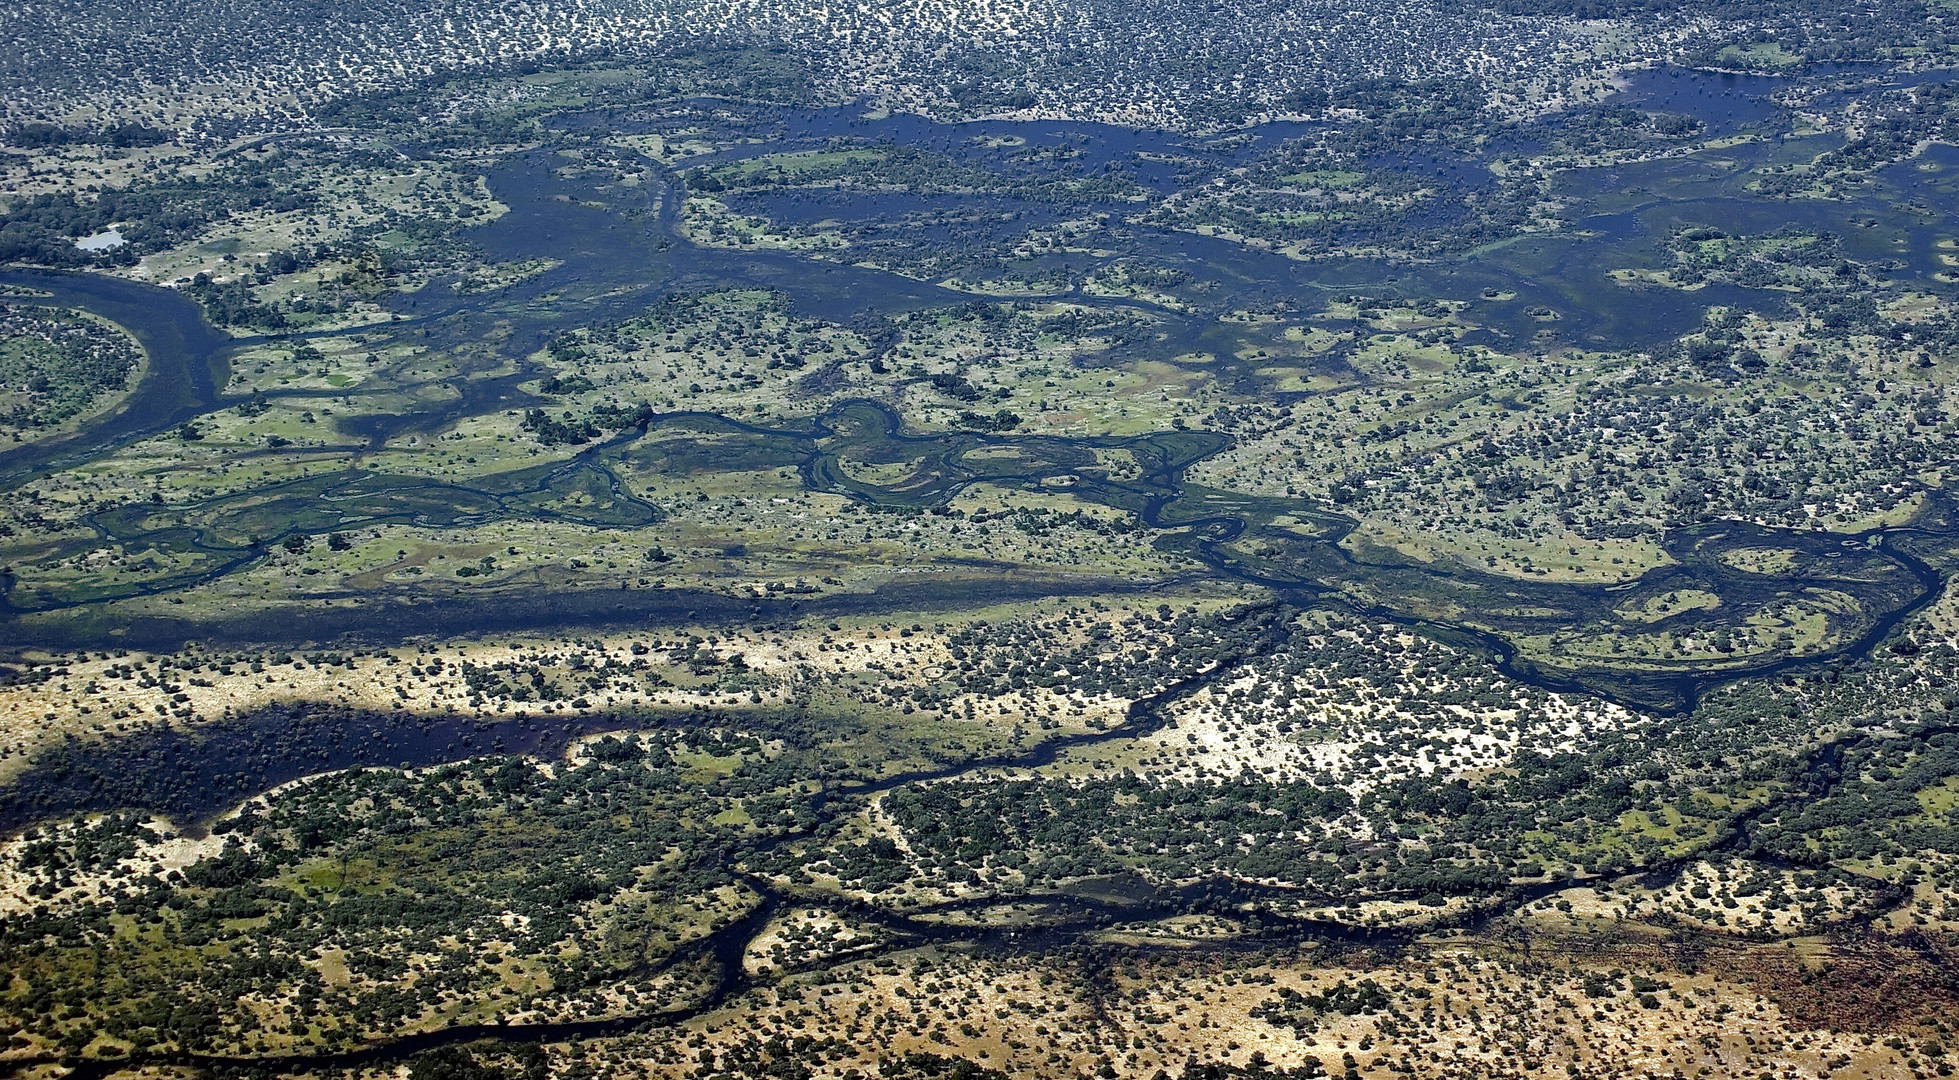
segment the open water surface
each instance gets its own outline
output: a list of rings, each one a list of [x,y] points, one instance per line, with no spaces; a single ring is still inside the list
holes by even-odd
[[[1774,584],[1698,554],[1727,542],[1801,549],[1837,541],[1727,527],[1681,530],[1668,541],[1681,562],[1623,589],[1543,584],[1438,568],[1357,563],[1336,545],[1347,524],[1307,502],[1186,491],[1184,470],[1225,445],[1218,435],[1169,432],[1132,439],[909,434],[883,404],[863,400],[806,420],[765,426],[727,417],[675,412],[566,461],[466,484],[352,469],[190,506],[110,508],[87,519],[106,543],[154,547],[188,556],[178,573],[85,596],[8,594],[11,612],[93,611],[117,598],[192,588],[255,562],[287,535],[386,523],[462,528],[505,516],[629,528],[659,514],[620,483],[627,472],[679,454],[690,467],[795,467],[809,487],[895,508],[935,507],[969,484],[1070,484],[1077,497],[1128,511],[1210,572],[1306,593],[1365,591],[1399,619],[1458,601],[1469,617],[1440,620],[1510,662],[1506,637],[1584,621],[1653,593],[1700,587],[1741,613],[1769,600]],[[1691,113],[1715,130],[1755,139],[1685,157],[1560,174],[1576,229],[1498,243],[1459,259],[1413,266],[1363,258],[1302,262],[1213,238],[1134,226],[1120,242],[1122,255],[1183,267],[1213,284],[1206,309],[1188,314],[1150,308],[1160,338],[1120,345],[1110,363],[1215,354],[1209,371],[1241,393],[1285,399],[1219,346],[1217,312],[1275,304],[1310,313],[1336,294],[1474,299],[1471,315],[1493,339],[1636,347],[1690,330],[1712,304],[1783,313],[1784,293],[1716,285],[1691,293],[1616,285],[1611,269],[1663,265],[1662,245],[1675,229],[1699,223],[1752,232],[1791,226],[1841,235],[1847,251],[1929,290],[1943,290],[1936,246],[1951,222],[1924,209],[1953,203],[1959,155],[1943,147],[1880,172],[1868,195],[1849,203],[1761,199],[1746,188],[1750,168],[1826,145],[1788,137],[1772,78],[1666,71],[1637,76],[1624,99],[1642,108]],[[635,316],[672,291],[755,286],[779,291],[798,315],[850,324],[969,300],[967,295],[883,271],[778,252],[698,248],[674,234],[680,179],[669,173],[645,187],[608,186],[551,148],[511,157],[486,179],[511,212],[471,234],[492,260],[559,259],[557,269],[493,293],[459,294],[440,284],[394,301],[402,321],[362,330],[444,349],[501,337],[487,365],[519,360],[516,374],[459,380],[456,398],[397,413],[341,417],[342,428],[377,445],[412,432],[439,432],[464,415],[533,404],[518,384],[535,375],[521,360],[567,328]],[[1029,582],[914,584],[866,596],[747,602],[675,589],[541,595],[521,605],[435,597],[251,617],[220,625],[157,617],[39,622],[29,642],[17,618],[0,618],[0,642],[65,648],[172,647],[180,643],[395,638],[462,625],[486,632],[683,619],[790,620],[823,610],[921,607],[941,599],[1023,595]],[[233,341],[206,326],[181,293],[109,278],[3,271],[0,278],[130,326],[150,354],[150,370],[122,408],[70,437],[0,452],[0,490],[238,401],[223,394]],[[870,117],[851,109],[732,112],[727,123],[782,148],[817,148],[836,136],[890,141],[977,166],[1005,154],[1068,151],[1068,168],[1087,172],[1166,159],[1230,168],[1312,126],[1272,125],[1225,137],[1193,137],[1114,126],[1046,121],[944,124],[913,116]],[[1907,550],[1877,535],[1858,538],[1805,581],[1853,593],[1864,608],[1836,655],[1864,648],[1925,599],[1935,574]],[[1639,675],[1573,670],[1573,684],[1648,705],[1678,707],[1737,669]],[[808,215],[900,217],[940,207],[940,196],[768,195],[759,203]],[[1038,223],[1057,213],[1049,204],[992,193],[973,200],[984,212]],[[1116,483],[1093,467],[1095,449],[1128,449],[1147,466],[1137,480]],[[841,460],[914,464],[913,482],[873,484],[840,465]],[[565,118],[566,127],[613,131],[654,130],[654,120],[596,112]],[[1446,150],[1403,164],[1448,183],[1479,184]],[[1069,302],[1131,311],[1148,306],[1075,294]],[[1269,525],[1280,516],[1313,523],[1312,536]],[[1939,513],[1921,528],[1945,536],[1951,516]],[[1250,559],[1241,540],[1260,542],[1277,555]]]
[[[618,482],[621,473],[666,459],[698,466],[795,467],[808,487],[901,509],[937,506],[967,484],[1070,484],[1079,498],[1126,510],[1212,574],[1259,582],[1302,598],[1359,583],[1392,602],[1373,613],[1416,623],[1416,599],[1462,596],[1474,619],[1424,623],[1427,632],[1488,651],[1511,675],[1540,686],[1588,690],[1659,707],[1685,707],[1712,681],[1861,656],[1934,595],[1940,576],[1920,555],[1957,534],[1951,507],[1939,502],[1914,528],[1830,537],[1720,524],[1675,531],[1666,542],[1677,563],[1626,587],[1569,586],[1355,561],[1337,545],[1347,523],[1311,504],[1189,489],[1183,471],[1225,445],[1211,433],[1169,432],[1128,439],[909,434],[884,404],[860,400],[800,422],[764,425],[708,414],[674,413],[564,461],[469,486],[356,469],[190,506],[113,508],[89,520],[106,541],[195,552],[203,562],[151,590],[189,589],[254,561],[287,534],[395,521],[442,529],[507,515],[625,527],[659,514]],[[1847,252],[1932,290],[1951,216],[1921,212],[1959,199],[1959,153],[1944,147],[1880,172],[1870,194],[1851,204],[1758,199],[1744,187],[1750,167],[1792,152],[1772,78],[1661,71],[1635,77],[1622,99],[1638,108],[1693,114],[1717,133],[1763,136],[1714,153],[1564,175],[1580,223],[1572,234],[1522,238],[1446,263],[1410,267],[1365,259],[1299,263],[1213,238],[1135,229],[1122,253],[1189,269],[1216,283],[1216,309],[1282,301],[1316,311],[1328,295],[1472,297],[1514,291],[1516,301],[1477,301],[1472,318],[1515,340],[1546,329],[1526,308],[1552,308],[1562,341],[1637,346],[1683,333],[1714,303],[1782,312],[1781,294],[1722,286],[1689,293],[1621,288],[1606,275],[1614,268],[1664,266],[1660,246],[1674,229],[1703,223],[1748,233],[1791,226],[1841,235]],[[799,315],[848,322],[965,301],[965,296],[885,272],[774,253],[699,249],[675,238],[673,181],[637,191],[595,190],[546,150],[512,159],[488,178],[511,212],[476,235],[494,259],[562,259],[559,269],[492,295],[458,295],[437,285],[397,302],[404,322],[363,332],[426,333],[431,346],[478,340],[496,322],[513,330],[501,349],[520,358],[567,328],[636,314],[671,291],[740,286],[779,289]],[[560,717],[485,727],[449,718],[317,715],[269,712],[193,735],[172,731],[60,755],[59,767],[30,770],[0,806],[0,828],[85,809],[166,808],[194,819],[303,772],[368,765],[424,765],[492,752],[547,754],[616,720]],[[10,641],[70,648],[169,647],[188,639],[286,640],[409,636],[464,624],[483,632],[679,621],[791,622],[813,614],[972,602],[976,586],[964,580],[855,596],[748,601],[675,589],[542,596],[521,607],[445,600],[272,616],[221,626],[164,620],[106,625],[80,619],[64,640]],[[1850,592],[1864,605],[1862,620],[1833,653],[1723,671],[1536,673],[1517,662],[1505,637],[1574,624],[1661,591],[1706,589],[1741,611],[1808,585]],[[104,278],[5,271],[0,280],[48,292],[47,302],[86,308],[133,329],[150,355],[150,369],[123,406],[68,438],[0,452],[0,491],[222,407],[232,341],[207,326],[180,293]],[[1202,139],[1102,125],[991,121],[962,125],[825,109],[768,116],[769,137],[812,148],[835,136],[882,138],[955,157],[989,152],[987,143],[1072,152],[1089,168],[1121,165],[1158,192],[1174,186],[1175,167],[1136,155],[1231,163],[1308,128],[1275,124],[1244,139]],[[1109,923],[1244,899],[1211,883],[1165,894],[1139,883],[1110,882],[1099,893],[1040,898],[1045,914],[1031,927],[952,927],[871,911],[902,939],[1020,950],[1078,943]],[[395,1060],[428,1046],[486,1038],[525,1042],[596,1036],[678,1019],[672,1014],[556,1025],[450,1029],[339,1057],[185,1063],[294,1070]],[[403,415],[352,419],[348,429],[378,444],[406,432],[439,430],[462,414],[525,404],[520,374],[470,387],[462,400]],[[753,206],[783,220],[901,217],[940,210],[936,197],[764,196]],[[722,974],[697,1013],[748,987],[740,956],[784,899],[757,883],[758,907],[699,946]],[[1395,935],[1280,918],[1263,941],[1342,940],[1393,948]],[[1156,312],[1168,334],[1149,359],[1192,352],[1214,328],[1209,313]],[[1751,545],[1796,551],[1795,567],[1774,579],[1742,573],[1720,556]],[[1128,449],[1145,467],[1136,479],[1116,482],[1094,469],[1095,449]],[[843,461],[914,464],[914,482],[881,485],[853,475]],[[973,205],[1037,225],[1054,209],[986,198]],[[1120,728],[1081,740],[1134,736],[1158,721],[1149,701]],[[1441,153],[1407,166],[1447,182],[1462,166]],[[1003,579],[983,587],[998,597],[1051,593],[1047,585]],[[566,124],[623,130],[621,117],[589,114]],[[1054,744],[1003,764],[1036,765],[1062,748]],[[1272,521],[1308,522],[1312,536]],[[1274,554],[1248,558],[1250,540]]]

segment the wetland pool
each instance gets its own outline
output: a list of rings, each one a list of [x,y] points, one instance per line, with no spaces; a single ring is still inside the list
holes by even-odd
[[[1328,595],[1369,598],[1378,611],[1480,634],[1493,647],[1564,621],[1579,626],[1649,594],[1693,587],[1719,594],[1738,619],[1765,603],[1759,582],[1715,562],[1685,560],[1615,593],[1356,558],[1338,547],[1347,519],[1300,500],[1264,500],[1217,492],[1186,498],[1183,470],[1224,446],[1219,437],[1169,432],[1122,441],[913,432],[887,405],[865,400],[767,427],[727,417],[674,412],[575,458],[474,483],[440,483],[360,467],[181,506],[104,508],[86,519],[104,543],[151,546],[192,556],[174,573],[100,592],[10,590],[0,635],[16,646],[82,648],[202,639],[331,640],[347,636],[427,633],[440,626],[551,627],[678,617],[756,617],[758,606],[700,595],[554,593],[518,603],[435,597],[225,622],[107,614],[114,600],[194,589],[256,564],[286,535],[391,523],[442,530],[508,519],[560,521],[599,531],[648,523],[659,510],[632,496],[623,479],[647,455],[685,453],[689,430],[716,429],[741,451],[721,464],[708,454],[688,467],[793,467],[808,488],[894,508],[932,507],[974,482],[1030,487],[1069,476],[1077,498],[1130,512],[1211,573]],[[1563,171],[1554,182],[1576,225],[1418,264],[1360,257],[1304,261],[1225,239],[1133,223],[1095,239],[1102,249],[1026,261],[1080,277],[1122,259],[1180,268],[1195,282],[1184,310],[1070,290],[1060,298],[1089,309],[1145,313],[1154,331],[1122,341],[1095,362],[1109,367],[1155,361],[1214,378],[1237,397],[1283,404],[1314,392],[1282,390],[1234,353],[1229,312],[1274,309],[1303,316],[1342,296],[1461,299],[1480,339],[1496,347],[1641,349],[1694,329],[1712,305],[1787,314],[1787,293],[1719,283],[1690,290],[1619,284],[1612,270],[1665,266],[1665,243],[1681,228],[1716,223],[1735,231],[1815,230],[1841,236],[1845,252],[1929,291],[1947,292],[1935,249],[1946,223],[1913,208],[1912,199],[1950,201],[1959,157],[1943,147],[1884,170],[1850,203],[1759,197],[1747,187],[1752,171],[1824,144],[1774,134],[1790,115],[1771,99],[1776,80],[1668,70],[1637,77],[1623,97],[1636,106],[1682,111],[1753,140],[1634,165]],[[537,405],[521,384],[544,373],[527,358],[564,331],[636,317],[671,293],[732,288],[772,289],[796,316],[861,327],[904,313],[972,302],[974,295],[884,270],[785,251],[696,246],[675,231],[685,178],[653,166],[644,185],[623,185],[548,148],[514,154],[489,171],[485,182],[509,212],[468,235],[491,261],[556,260],[555,268],[489,293],[461,293],[440,282],[389,300],[401,320],[360,328],[375,348],[394,343],[476,357],[451,395],[386,410],[346,410],[333,423],[375,448],[407,433],[438,433],[471,416]],[[636,134],[704,124],[721,140],[760,140],[686,163],[690,169],[761,153],[816,149],[839,137],[928,151],[963,168],[1000,170],[1015,182],[968,198],[900,193],[766,192],[743,198],[794,221],[928,218],[951,206],[991,223],[962,237],[996,247],[1010,232],[1121,204],[1055,201],[1056,179],[1157,166],[1172,158],[1200,180],[1318,128],[1277,123],[1222,137],[1053,121],[938,122],[919,117],[744,106],[664,118],[614,110],[565,116],[565,131]],[[0,279],[129,326],[151,355],[152,371],[121,410],[70,437],[0,453],[0,485],[9,488],[240,401],[222,393],[235,340],[209,328],[183,293],[107,278],[0,270]],[[1854,642],[1921,599],[1922,565],[1885,544],[1860,546],[1859,608],[1833,640]],[[845,443],[851,460],[932,466],[941,481],[922,487],[870,482],[838,464]],[[1645,686],[1676,678],[1647,671],[1637,687],[1570,666],[1592,688],[1678,705],[1695,691]],[[1085,466],[1097,448],[1119,445],[1153,461],[1143,478],[1119,484]],[[1440,183],[1480,187],[1461,157],[1439,150],[1407,164]],[[839,606],[920,603],[931,588],[821,603]],[[1309,538],[1268,527],[1279,517],[1314,523]],[[1006,459],[967,458],[975,447],[1011,447]],[[1253,557],[1240,539],[1260,541],[1278,554]],[[72,614],[65,622],[21,618],[48,611]],[[1741,666],[1681,679],[1733,677]],[[986,582],[964,581],[968,595],[986,595]],[[268,398],[318,394],[271,389]],[[1343,369],[1339,349],[1320,359]]]

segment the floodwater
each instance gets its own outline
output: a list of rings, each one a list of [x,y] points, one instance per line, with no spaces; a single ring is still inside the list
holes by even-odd
[[[284,535],[390,521],[441,529],[503,516],[558,517],[595,528],[641,524],[659,511],[625,491],[617,477],[658,459],[795,468],[807,487],[902,509],[932,507],[970,483],[1034,486],[1066,474],[1079,498],[1126,510],[1215,575],[1258,582],[1300,600],[1363,581],[1383,605],[1369,614],[1408,621],[1415,600],[1445,595],[1534,615],[1478,614],[1475,625],[1424,625],[1425,631],[1487,651],[1505,670],[1534,685],[1599,692],[1661,707],[1681,707],[1736,670],[1636,677],[1589,671],[1549,676],[1518,664],[1507,638],[1575,624],[1669,590],[1706,589],[1738,620],[1782,590],[1816,586],[1854,593],[1864,610],[1833,654],[1759,664],[1752,673],[1861,655],[1933,596],[1940,577],[1922,556],[1955,533],[1953,508],[1940,501],[1917,527],[1851,536],[1796,535],[1725,524],[1676,531],[1667,542],[1676,563],[1627,586],[1569,586],[1356,562],[1337,546],[1345,521],[1303,501],[1188,491],[1183,472],[1224,445],[1208,432],[1168,432],[1122,440],[908,433],[887,406],[864,400],[774,427],[706,414],[672,413],[564,461],[473,486],[356,470],[193,506],[107,510],[90,521],[106,540],[196,552],[204,561],[149,589],[190,589],[257,560]],[[1734,233],[1804,228],[1841,236],[1845,252],[1914,287],[1949,294],[1937,255],[1959,190],[1959,152],[1942,146],[1882,171],[1850,202],[1763,199],[1747,188],[1753,169],[1829,149],[1831,138],[1791,138],[1773,78],[1659,70],[1634,77],[1619,103],[1694,116],[1715,134],[1752,140],[1686,157],[1560,174],[1575,227],[1420,265],[1363,259],[1300,262],[1215,238],[1132,226],[1107,256],[1069,255],[1075,271],[1117,257],[1184,269],[1210,286],[1198,312],[1155,311],[1165,337],[1126,346],[1121,361],[1174,359],[1206,343],[1218,312],[1259,305],[1314,312],[1332,295],[1474,300],[1470,317],[1498,335],[1634,348],[1690,330],[1713,304],[1782,313],[1784,294],[1721,285],[1690,293],[1619,286],[1610,270],[1665,265],[1662,245],[1679,228],[1712,224]],[[362,332],[411,335],[434,349],[503,328],[503,356],[520,359],[568,328],[635,315],[671,292],[736,286],[779,289],[799,315],[847,322],[967,301],[971,297],[893,273],[783,253],[698,249],[675,236],[672,178],[645,189],[609,189],[564,172],[565,161],[547,149],[507,161],[487,181],[512,212],[474,235],[492,259],[556,258],[558,269],[496,293],[466,297],[435,286],[395,301],[403,322]],[[83,809],[160,806],[198,817],[285,778],[278,770],[434,763],[487,753],[549,753],[615,721],[601,716],[553,727],[422,717],[379,717],[274,710],[194,737],[173,731],[69,752],[54,768],[31,770],[0,804],[0,828]],[[220,627],[188,621],[80,619],[33,643],[49,647],[169,647],[186,639],[254,641],[404,636],[462,626],[498,631],[689,621],[767,623],[837,613],[973,602],[972,583],[859,596],[747,601],[681,590],[550,596],[495,609],[442,599],[384,610],[283,613]],[[952,124],[839,110],[748,110],[728,121],[782,149],[819,148],[832,138],[881,139],[975,165],[1017,159],[1033,175],[1044,153],[1082,175],[1117,169],[1159,195],[1191,176],[1233,167],[1311,127],[1279,124],[1230,137],[1200,137],[1053,121]],[[119,411],[60,441],[0,452],[0,490],[222,407],[232,341],[203,324],[189,300],[171,291],[94,277],[3,272],[0,278],[128,325],[151,353],[151,372]],[[1123,214],[1121,201],[1068,206],[1008,192],[979,196],[766,192],[736,196],[733,209],[798,224],[832,221],[929,244],[989,243],[1081,211]],[[1050,898],[1056,917],[1032,932],[935,928],[899,915],[882,916],[905,937],[1031,948],[1074,941],[1109,920],[1188,910],[1201,896],[1161,894],[1138,882],[1109,882],[1106,895]],[[523,404],[519,374],[467,382],[461,399],[402,415],[352,418],[347,430],[378,442],[409,431],[438,431],[462,415]],[[393,1059],[437,1042],[596,1036],[672,1016],[533,1028],[467,1027],[333,1060],[346,1066]],[[724,974],[708,1005],[745,986],[739,957],[780,901],[765,890],[756,911],[703,944]],[[903,491],[852,473],[846,462],[929,462],[937,484]],[[1792,571],[1772,580],[1737,571],[1722,555],[1764,544],[1793,552]],[[1488,179],[1442,151],[1399,164],[1441,184],[1485,188]],[[1120,446],[1146,465],[1138,478],[1117,482],[1093,469],[1094,450]],[[656,130],[652,119],[594,113],[565,120],[571,129]],[[1285,924],[1277,940],[1321,939],[1359,931]],[[1126,726],[1088,739],[1133,736],[1155,720],[1142,705]],[[1263,394],[1248,372],[1229,370],[1235,386]],[[1256,541],[1272,554],[1247,560],[1243,541]],[[1523,313],[1533,307],[1557,312],[1549,326]],[[301,1070],[322,1062],[290,1058],[273,1066]],[[1072,294],[1075,304],[1137,306]],[[959,228],[944,222],[949,207],[969,216]]]
[[[77,249],[91,253],[96,253],[113,250],[122,246],[126,241],[117,229],[111,228],[74,241],[74,245]]]
[[[1613,269],[1665,266],[1664,244],[1678,229],[1707,223],[1746,233],[1791,227],[1840,235],[1845,253],[1925,290],[1949,292],[1936,251],[1950,220],[1924,208],[1950,205],[1959,181],[1959,155],[1944,147],[1883,170],[1850,202],[1763,198],[1748,188],[1755,169],[1827,150],[1830,138],[1793,138],[1772,78],[1658,70],[1635,77],[1620,103],[1695,116],[1712,132],[1746,139],[1690,156],[1561,173],[1555,183],[1574,228],[1513,239],[1423,264],[1355,258],[1302,261],[1221,239],[1123,221],[1139,206],[1117,184],[1072,203],[1053,194],[1057,183],[1121,175],[1160,192],[1164,183],[1204,183],[1314,129],[1291,123],[1208,137],[1056,121],[940,123],[920,117],[702,104],[684,117],[602,112],[566,117],[567,129],[670,133],[679,122],[774,150],[819,149],[842,137],[929,154],[942,170],[983,170],[1012,180],[974,195],[828,190],[737,193],[735,209],[804,224],[828,220],[911,245],[996,245],[1031,227],[1098,212],[1124,224],[1094,237],[1106,250],[1048,258],[1075,276],[1117,258],[1182,269],[1202,286],[1189,313],[1069,292],[1071,304],[1149,311],[1156,333],[1121,345],[1099,363],[1167,362],[1203,368],[1239,393],[1283,402],[1306,392],[1281,393],[1232,356],[1218,313],[1247,308],[1311,313],[1341,295],[1466,300],[1491,343],[1638,348],[1691,330],[1712,305],[1785,313],[1786,293],[1720,284],[1689,292],[1618,285]],[[856,402],[810,420],[766,429],[725,418],[674,413],[573,459],[472,486],[353,470],[187,507],[110,509],[88,520],[104,540],[189,554],[176,572],[126,587],[128,596],[193,588],[255,563],[286,534],[385,523],[461,528],[499,517],[560,518],[593,528],[636,526],[656,511],[628,495],[618,478],[643,455],[673,453],[692,428],[720,426],[723,445],[748,440],[742,462],[798,468],[809,486],[873,503],[933,506],[969,483],[1035,484],[1062,474],[1078,478],[1077,496],[1127,510],[1216,573],[1306,592],[1337,591],[1361,578],[1389,616],[1432,607],[1422,597],[1503,596],[1505,609],[1537,609],[1574,625],[1640,597],[1434,570],[1357,564],[1335,546],[1345,524],[1302,501],[1183,497],[1183,469],[1222,447],[1170,432],[1131,442],[1162,465],[1142,481],[1115,485],[1083,465],[1097,441],[1013,436],[913,437],[877,402]],[[439,284],[393,300],[402,321],[361,330],[439,349],[500,339],[482,369],[516,360],[515,373],[458,380],[458,396],[400,412],[342,415],[341,430],[379,444],[408,433],[439,433],[465,415],[529,405],[526,356],[566,329],[635,316],[673,291],[755,286],[779,291],[796,314],[846,324],[969,301],[969,295],[891,272],[788,252],[699,248],[676,235],[680,177],[655,168],[653,182],[630,188],[549,148],[514,156],[488,173],[487,184],[511,212],[470,234],[491,260],[558,259],[557,269],[492,293],[458,294]],[[0,453],[0,482],[9,485],[236,402],[222,395],[232,341],[204,326],[189,300],[171,291],[99,277],[5,272],[0,277],[131,326],[152,354],[152,371],[121,411],[68,438]],[[760,607],[673,592],[540,597],[516,611],[451,598],[361,612],[331,609],[213,626],[188,620],[84,618],[37,626],[47,646],[170,645],[186,639],[332,638],[425,632],[438,626],[583,626],[714,611],[730,618],[761,617]],[[1892,544],[1862,545],[1858,627],[1882,627],[1922,599],[1922,565]],[[1745,615],[1760,583],[1704,558],[1647,576],[1631,591],[1707,588]],[[946,483],[927,491],[900,491],[857,480],[835,464],[845,442],[854,460],[931,456]],[[1455,152],[1439,148],[1394,164],[1453,190],[1485,189],[1492,179]],[[1697,693],[1698,677],[1653,687],[1579,674],[1589,687],[1677,706]],[[75,596],[9,595],[13,612],[92,611],[123,594]],[[1470,629],[1500,653],[1509,635],[1542,632],[1544,619],[1487,615]],[[970,463],[968,448],[1011,442],[1020,473]],[[1229,541],[1243,535],[1282,553],[1253,565]],[[1279,516],[1323,523],[1310,540],[1265,525]],[[573,488],[590,496],[574,511],[558,496]],[[875,601],[895,607],[925,599],[908,593]]]

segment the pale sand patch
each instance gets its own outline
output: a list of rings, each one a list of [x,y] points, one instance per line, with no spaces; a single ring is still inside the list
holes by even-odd
[[[181,835],[174,824],[161,818],[150,818],[135,833],[136,853],[98,872],[73,874],[73,883],[47,898],[29,896],[27,889],[39,879],[22,868],[23,858],[34,841],[19,837],[0,842],[0,917],[36,911],[59,911],[97,900],[116,888],[145,879],[160,880],[199,861],[221,853],[227,838],[211,834],[195,838]],[[39,830],[45,838],[74,834],[78,826],[72,822]],[[89,825],[101,820],[99,816],[86,820]]]
[[[806,908],[792,910],[778,916],[749,941],[742,960],[744,970],[753,977],[835,960],[850,954],[875,947],[889,937],[875,928],[849,921],[829,908]]]
[[[1255,1054],[1277,1068],[1294,1069],[1316,1058],[1329,1075],[1340,1076],[1347,1058],[1360,1074],[1452,1078],[1500,1069],[1502,1075],[1673,1075],[1815,1075],[1822,1061],[1873,1076],[1909,1076],[1899,1053],[1861,1034],[1805,1028],[1744,983],[1708,972],[1663,971],[1637,955],[1603,955],[1582,964],[1491,950],[1486,942],[1428,942],[1401,959],[1365,967],[1318,965],[1299,955],[1220,965],[1210,958],[1186,961],[1170,950],[1122,956],[1085,972],[1079,962],[964,955],[928,948],[842,969],[819,985],[784,984],[752,990],[721,1009],[659,1034],[639,1053],[622,1046],[631,1062],[660,1077],[682,1077],[694,1059],[660,1058],[667,1046],[729,1048],[742,1040],[817,1031],[844,1039],[844,1053],[812,1064],[824,1080],[917,1052],[962,1056],[1013,1075],[1091,1075],[1104,1067],[1123,1080],[1179,1071],[1188,1060],[1246,1065]],[[1310,1005],[1344,983],[1350,989],[1371,983],[1380,1003],[1350,1015]],[[1110,932],[1161,945],[1210,928],[1191,923],[1162,936],[1124,927]],[[1657,985],[1649,1008],[1631,987],[1634,971]]]
[[[1508,706],[1447,704],[1440,715],[1411,707],[1449,688],[1443,679],[1417,677],[1411,664],[1403,664],[1397,682],[1380,689],[1361,677],[1330,681],[1326,672],[1306,672],[1271,683],[1249,669],[1203,689],[1171,708],[1171,723],[1143,740],[1159,760],[1151,775],[1188,782],[1250,773],[1275,782],[1306,782],[1340,787],[1357,796],[1386,782],[1419,774],[1443,780],[1475,776],[1503,766],[1522,748],[1548,754],[1578,750],[1596,733],[1634,728],[1645,719],[1615,704],[1553,693],[1527,708],[1527,691],[1520,685],[1510,687]],[[1381,745],[1384,733],[1415,737],[1427,744],[1415,754]],[[1257,692],[1263,685],[1266,698],[1248,706],[1233,696]],[[1293,700],[1284,708],[1274,703],[1281,693]],[[1337,700],[1342,691],[1355,700]],[[1360,761],[1371,754],[1375,764]]]

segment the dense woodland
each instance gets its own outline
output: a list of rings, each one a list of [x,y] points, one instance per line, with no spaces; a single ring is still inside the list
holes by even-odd
[[[138,345],[124,333],[97,321],[71,313],[34,306],[0,303],[0,409],[0,430],[11,427],[16,433],[58,424],[89,409],[106,396],[125,388],[142,360]]]
[[[54,0],[21,12],[0,78],[0,262],[132,276],[179,289],[239,341],[211,407],[22,481],[0,512],[11,625],[72,631],[91,651],[5,656],[0,1052],[33,1068],[151,1055],[261,1059],[385,1047],[419,1033],[550,1024],[551,1045],[451,1044],[374,1059],[417,1080],[868,1080],[1352,1079],[1455,1043],[1539,1072],[1581,1032],[1630,1054],[1634,1016],[1741,1031],[1774,999],[1820,1074],[1842,1069],[1839,1034],[1919,1075],[1948,1075],[1951,928],[1959,922],[1959,704],[1949,598],[1955,313],[1945,205],[1959,121],[1950,5],[1532,0],[1058,2],[1019,12],[876,3],[529,5],[212,3],[167,19],[131,3]],[[22,443],[129,390],[142,353],[88,318],[0,301],[0,421]],[[630,642],[497,645],[450,663],[391,628],[530,617],[632,622]],[[135,653],[107,628],[195,638],[232,620],[340,642]],[[1678,107],[1642,85],[1671,75],[1742,103]],[[1729,1072],[1770,1075],[1766,1044],[1724,1045],[1700,1039]],[[1503,955],[1491,969],[1432,958],[1448,948]]]

